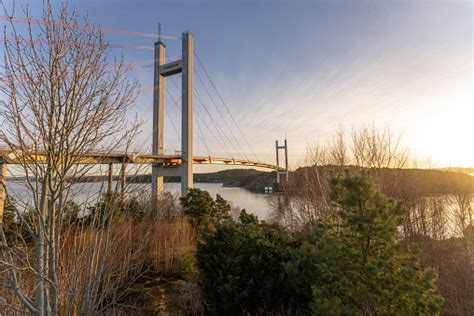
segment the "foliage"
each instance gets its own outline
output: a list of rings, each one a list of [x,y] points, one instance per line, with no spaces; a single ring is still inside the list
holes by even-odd
[[[208,192],[195,188],[197,189],[190,189],[186,197],[179,199],[182,207],[183,213],[189,220],[192,226],[199,231],[211,230],[214,229],[217,224],[231,219],[229,213],[231,208],[227,201],[218,194],[216,196],[216,200],[214,201]]]
[[[197,270],[197,265],[195,252],[193,251],[189,251],[191,252],[184,253],[179,259],[179,263],[178,272],[179,272],[184,275],[192,275],[196,274]]]
[[[200,279],[199,283],[210,312],[222,314],[297,313],[312,313],[318,315],[386,315],[437,314],[443,299],[434,293],[436,275],[431,269],[423,270],[418,263],[418,252],[397,242],[397,229],[402,222],[405,210],[400,203],[387,198],[377,191],[366,172],[355,176],[348,175],[332,177],[330,181],[333,210],[331,219],[318,221],[307,231],[302,231],[293,236],[280,226],[259,222],[255,216],[242,211],[237,222],[225,221],[217,224],[214,230],[203,231],[196,256]]]
[[[442,240],[435,240],[426,236],[418,235],[403,240],[403,243],[410,244],[416,244],[420,249],[420,261],[422,266],[427,266],[435,267],[438,275],[438,282],[437,292],[443,297],[444,301],[441,312],[444,315],[471,315],[474,308],[474,273],[472,273],[472,268],[470,254],[466,248],[468,240],[465,238],[453,238]],[[474,239],[470,242],[474,244]]]
[[[4,217],[4,230],[7,239],[10,245],[21,243],[29,243],[33,242],[34,238],[34,234],[35,226],[34,224],[37,220],[37,214],[31,209],[24,212],[19,212],[18,208],[15,202],[11,197],[7,197],[6,201]]]
[[[93,224],[97,227],[105,227],[112,224],[116,224],[127,218],[131,218],[138,221],[144,218],[146,214],[144,205],[141,204],[136,197],[131,197],[125,201],[122,201],[119,193],[113,192],[111,193],[107,192],[102,195],[100,200],[93,207],[89,208],[90,213],[81,220]]]
[[[334,217],[326,222],[318,222],[300,248],[292,269],[303,273],[309,270],[314,281],[311,308],[314,314],[320,315],[337,314],[372,315],[403,314],[433,314],[438,312],[442,301],[441,297],[433,294],[436,275],[432,270],[421,270],[418,261],[418,253],[413,249],[405,249],[396,241],[397,227],[401,224],[404,210],[399,203],[387,198],[376,191],[367,174],[336,176],[331,179],[331,198],[335,208]],[[309,284],[303,284],[307,290]]]
[[[436,195],[453,194],[464,192],[474,192],[474,178],[468,175],[450,171],[445,171],[433,169],[408,169],[388,168],[372,169],[355,166],[344,167],[352,173],[358,173],[365,170],[379,175],[373,179],[383,194],[398,199],[409,197],[427,197]],[[292,172],[290,178],[290,183],[295,190],[294,194],[298,194],[297,190],[308,190],[318,188],[318,187],[313,188],[312,183],[320,185],[317,181],[318,173],[322,180],[333,170],[338,170],[338,166],[326,165],[322,166],[313,166],[301,167]],[[302,187],[303,182],[309,187]]]
[[[248,313],[252,314],[261,313],[282,312],[290,307],[292,303],[291,289],[287,287],[288,281],[283,265],[289,258],[289,249],[295,243],[288,233],[281,227],[264,223],[259,223],[255,216],[242,211],[239,223],[228,221],[217,226],[215,231],[205,233],[202,240],[197,249],[197,263],[200,274],[200,285],[210,311],[221,314]]]
[[[243,209],[240,214],[239,218],[238,219],[239,223],[240,223],[245,226],[252,225],[257,225],[259,222],[258,218],[256,215],[247,213],[245,209]]]
[[[16,229],[17,231],[18,226],[15,222],[18,212],[14,199],[7,195],[5,199],[3,218],[3,230],[8,243],[11,244],[14,238],[17,234]]]
[[[81,207],[75,202],[71,200],[67,200],[64,206],[63,217],[63,223],[66,225],[71,225],[78,222],[79,218],[79,214],[81,211]]]
[[[82,221],[86,221],[88,223],[98,227],[104,227],[114,223],[116,223],[122,219],[124,214],[120,199],[120,195],[114,192],[112,193],[107,192],[102,195],[100,199],[95,206],[89,208],[89,214],[82,219]]]
[[[124,209],[123,211],[130,216],[135,220],[140,220],[144,218],[146,214],[146,210],[145,208],[135,196],[131,196],[130,198],[125,201]]]
[[[232,187],[242,187],[254,192],[264,192],[266,187],[274,186],[276,176],[274,172],[259,171],[254,169],[231,169],[229,170],[224,170],[212,173],[207,173],[195,174],[195,182],[216,183],[221,183],[225,186]]]
[[[15,201],[11,197],[7,195],[5,199],[4,209],[3,218],[3,224],[5,228],[6,231],[8,231],[14,223],[16,215],[17,215],[17,209],[15,203]]]

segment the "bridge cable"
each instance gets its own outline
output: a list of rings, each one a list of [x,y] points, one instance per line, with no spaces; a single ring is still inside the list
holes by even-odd
[[[219,144],[219,146],[225,150],[229,157],[233,156],[232,155],[231,152],[225,144],[225,142],[222,142],[214,133],[212,129],[207,125],[205,121],[202,117],[198,111],[194,110],[194,114],[195,114],[197,119],[201,121],[203,125],[207,127],[208,130],[211,135]]]
[[[158,126],[154,126],[153,129],[144,140],[140,143],[138,147],[142,147],[146,144],[145,143],[149,141],[153,134],[157,132]],[[179,140],[181,141],[181,138],[174,123],[171,118],[165,106],[165,114],[171,123],[177,135]],[[178,98],[176,101],[175,99],[174,105],[178,106],[177,105],[177,103],[179,100]]]
[[[179,141],[181,142],[181,136],[180,136],[178,131],[166,107],[164,107],[165,113],[168,119],[171,124],[174,131]]]
[[[198,129],[198,135],[203,143],[207,151],[208,156],[213,156],[213,155],[210,150],[204,138],[202,130],[200,125],[199,120],[196,120],[197,125]]]
[[[232,129],[225,118],[225,117],[220,110],[219,107],[215,101],[207,87],[196,69],[195,71],[196,75],[201,84],[204,88],[211,101],[214,105],[228,130],[229,130],[231,135],[235,141],[235,142],[241,153],[242,153],[246,160],[249,160],[245,152],[242,148],[238,139],[235,135]],[[199,94],[199,92],[197,92],[199,98],[201,98]],[[196,89],[197,91],[197,86]]]
[[[194,92],[196,96],[197,102],[199,104],[203,107],[205,111],[211,119],[211,121],[219,132],[221,133],[234,148],[236,153],[240,155],[246,159],[247,160],[249,160],[245,153],[241,150],[239,145],[238,142],[234,141],[234,143],[232,140],[225,132],[214,117],[213,116],[202,100],[200,96],[199,92],[195,86],[194,88]]]
[[[251,146],[240,127],[237,123],[225,101],[208,72],[205,67],[201,60],[196,52],[195,51],[195,55],[198,62],[201,67],[204,71],[204,72],[211,83],[211,84],[217,93],[223,104],[226,110],[230,116],[234,124],[235,124],[244,140],[247,144],[249,148],[252,153],[257,159],[257,161],[259,161],[258,157],[253,150],[252,146]]]
[[[200,123],[197,119],[197,123],[198,131],[197,129],[198,135],[198,136],[202,142],[207,151],[207,155],[209,156],[212,155],[211,151],[206,141],[205,140],[204,135],[201,128]],[[182,99],[181,98],[177,98],[175,99],[171,93],[167,90],[165,90],[170,98],[174,101],[173,104],[177,108],[179,109],[178,105],[177,107],[178,100]],[[174,127],[176,132],[178,134],[176,127]],[[180,141],[181,143],[181,137],[178,136]],[[171,119],[170,120],[174,126],[174,124]],[[167,109],[166,105],[165,107],[165,111]]]
[[[224,139],[223,136],[224,136],[229,140],[228,136],[227,135],[218,125],[210,113],[205,105],[202,102],[196,103],[201,105],[205,110],[211,119],[211,123],[216,127],[218,137],[214,133],[208,124],[203,124],[206,126],[210,133],[217,141],[226,151],[230,155],[228,156],[232,156],[231,152],[226,144],[227,143]],[[197,118],[201,119],[202,122],[205,123],[205,121],[202,116],[200,116],[199,112],[195,109],[194,113],[197,114]],[[175,81],[171,78],[170,78],[172,83],[179,92],[180,90],[178,86]],[[231,142],[228,143],[232,144]]]

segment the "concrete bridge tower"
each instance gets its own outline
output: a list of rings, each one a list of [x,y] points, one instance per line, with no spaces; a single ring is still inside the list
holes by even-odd
[[[181,196],[186,196],[189,188],[193,188],[193,60],[194,54],[193,35],[188,31],[182,34],[182,59],[165,64],[166,45],[159,40],[155,44],[154,83],[153,112],[153,134],[152,151],[153,155],[164,156],[164,98],[165,78],[182,72],[182,117],[181,144],[182,162],[180,166],[172,168],[166,168],[161,164],[154,164],[152,167],[152,190],[151,194],[153,207],[156,208],[157,204],[163,193],[164,176],[181,176]]]
[[[279,145],[279,143],[277,139],[276,142],[276,166],[277,172],[276,170],[277,178],[277,184],[281,183],[281,178],[282,174],[284,176],[286,181],[288,180],[289,169],[288,162],[288,149],[287,140],[285,137],[284,144],[285,145]],[[280,171],[280,159],[279,155],[282,148],[284,150],[285,166],[284,171]]]

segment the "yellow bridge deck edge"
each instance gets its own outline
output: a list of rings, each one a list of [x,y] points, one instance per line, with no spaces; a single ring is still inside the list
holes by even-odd
[[[71,157],[74,163],[81,164],[120,164],[124,163],[129,164],[161,164],[166,167],[170,167],[179,166],[182,162],[181,156],[156,156],[151,154],[131,153],[114,153],[116,152],[104,153],[97,152],[95,153],[86,153]],[[209,164],[232,165],[238,165],[283,171],[283,168],[279,168],[275,165],[263,162],[230,158],[222,158],[198,156],[193,156],[193,164]],[[35,162],[46,162],[46,153],[43,151],[34,151],[25,155],[21,156],[8,149],[0,149],[0,160],[8,164],[25,164]]]

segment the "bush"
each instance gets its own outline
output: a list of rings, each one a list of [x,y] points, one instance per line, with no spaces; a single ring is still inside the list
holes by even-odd
[[[205,233],[202,240],[197,249],[197,263],[200,274],[200,286],[210,311],[221,314],[248,313],[252,314],[261,313],[282,312],[288,309],[292,304],[291,289],[287,288],[288,280],[283,265],[289,258],[289,249],[294,246],[294,241],[284,229],[280,227],[256,221],[254,216],[250,216],[243,211],[239,223],[229,221],[217,226],[214,232]]]
[[[76,215],[75,222],[84,222],[88,224],[93,224],[94,226],[103,228],[111,225],[118,224],[123,221],[130,218],[138,222],[144,219],[147,214],[146,211],[146,206],[138,200],[136,196],[132,196],[123,202],[118,192],[107,192],[102,194],[96,205],[89,207],[89,214],[78,219]]]

